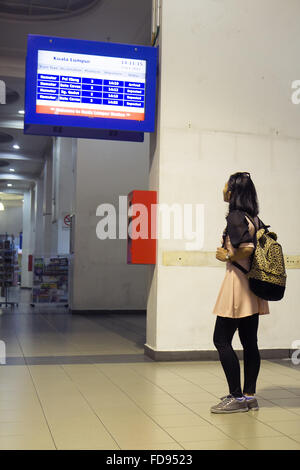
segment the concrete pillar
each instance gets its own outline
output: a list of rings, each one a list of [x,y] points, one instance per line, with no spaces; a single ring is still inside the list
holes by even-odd
[[[21,287],[28,288],[32,288],[32,272],[28,272],[28,256],[33,254],[34,244],[34,233],[33,229],[34,225],[34,208],[35,198],[33,190],[29,190],[24,192],[23,214],[23,231],[22,254],[22,259],[21,282]]]
[[[48,255],[52,255],[52,151],[47,153],[45,160],[44,172],[43,181],[43,230],[43,249],[41,254]]]
[[[43,254],[44,246],[43,220],[43,207],[44,185],[44,171],[36,181],[35,194],[35,221],[36,219],[35,226],[35,241],[34,254],[38,256]]]
[[[204,243],[201,252],[215,252],[220,240],[228,207],[223,201],[222,190],[231,173],[249,170],[256,185],[260,202],[261,218],[280,234],[285,253],[300,254],[299,223],[292,215],[298,213],[300,164],[299,156],[300,148],[299,108],[292,103],[292,82],[299,77],[299,69],[295,59],[298,54],[298,45],[294,38],[299,36],[298,23],[300,4],[291,0],[253,0],[217,2],[212,0],[161,0],[159,44],[159,92],[157,133],[151,137],[150,176],[149,189],[158,190],[158,204],[204,204]],[[180,250],[187,251],[185,238],[167,240],[162,237],[162,220],[158,218],[157,265],[149,271],[146,350],[152,357],[161,358],[176,354],[178,358],[199,357],[205,351],[215,351],[212,339],[215,318],[212,312],[224,274],[224,264],[220,263],[220,267],[202,266],[167,266],[163,264],[163,252]],[[289,270],[287,294],[283,301],[271,303],[271,315],[261,318],[260,335],[260,347],[265,349],[290,348],[300,329],[300,319],[296,300],[300,278],[300,270]],[[296,225],[291,229],[291,216]],[[241,347],[237,338],[235,345]]]
[[[60,138],[58,137],[54,139],[52,172],[53,176],[52,181],[52,252],[60,254],[68,254],[70,245],[70,227],[67,221],[73,210],[75,187],[75,172],[76,152],[77,140],[70,138]]]
[[[58,253],[63,253],[61,254],[69,253],[70,245],[70,233],[69,216],[74,212],[75,194],[75,184],[76,172],[75,167],[76,163],[77,143],[77,139],[65,138],[60,138],[60,163],[59,172],[58,197],[57,196],[58,204]]]

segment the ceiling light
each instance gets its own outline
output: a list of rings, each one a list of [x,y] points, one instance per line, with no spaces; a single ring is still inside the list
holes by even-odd
[[[16,144],[14,144],[13,147],[15,149],[20,149],[20,146]]]
[[[12,184],[10,183],[7,184],[8,187],[12,187]]]
[[[0,211],[4,211],[5,210],[4,206],[2,202],[0,202]]]
[[[15,169],[14,168],[10,168],[9,171],[11,172],[15,172]]]
[[[25,111],[23,110],[19,110],[18,113],[22,115],[26,114],[25,113]]]

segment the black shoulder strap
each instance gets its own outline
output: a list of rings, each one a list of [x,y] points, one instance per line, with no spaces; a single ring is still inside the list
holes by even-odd
[[[252,263],[252,261],[255,249],[256,249],[257,242],[256,238],[257,228],[255,223],[252,217],[251,217],[246,211],[245,214],[250,220],[254,226],[255,230],[254,237],[254,250],[251,256],[251,261],[250,266]],[[237,263],[233,261],[232,260],[232,264],[242,271],[244,274],[248,274],[249,270],[245,269],[244,267]]]
[[[243,267],[239,264],[233,261],[231,263],[239,269],[245,274],[248,274],[249,271]]]
[[[254,226],[255,230],[255,234],[256,234],[257,228],[253,218],[246,212],[245,213],[245,214],[250,220]],[[258,220],[260,220],[259,218]]]
[[[267,231],[266,232],[270,231],[267,229],[271,226],[269,225],[264,224],[264,222],[258,217],[259,222],[259,226],[258,229],[263,228]]]
[[[268,227],[269,229],[270,225],[263,224],[265,223],[257,216],[259,223],[258,227],[257,229],[253,219],[252,218],[247,212],[246,214],[249,219],[250,219],[254,226],[256,230],[256,233],[260,228],[264,228],[266,232],[269,232]]]

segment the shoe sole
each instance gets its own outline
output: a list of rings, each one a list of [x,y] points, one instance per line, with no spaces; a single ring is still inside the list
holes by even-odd
[[[248,412],[249,410],[248,406],[247,408],[234,410],[227,410],[229,411],[221,410],[211,410],[210,409],[211,413],[220,414],[225,414],[243,412]]]
[[[249,410],[255,411],[259,410],[259,406],[255,407],[248,407]]]

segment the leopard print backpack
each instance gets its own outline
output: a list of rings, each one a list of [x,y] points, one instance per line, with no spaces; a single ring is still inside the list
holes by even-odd
[[[254,294],[263,299],[273,301],[281,300],[284,296],[287,278],[283,253],[282,247],[277,240],[277,234],[268,230],[268,226],[264,226],[258,230],[256,230],[254,239],[255,243],[255,248],[251,258],[250,270],[246,271],[243,267],[243,271],[249,279],[249,285],[250,289]],[[252,222],[255,226],[253,219],[247,214],[246,214]]]

